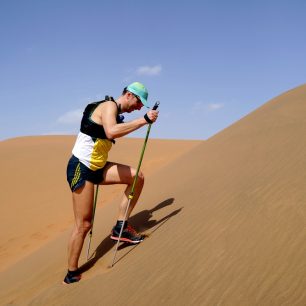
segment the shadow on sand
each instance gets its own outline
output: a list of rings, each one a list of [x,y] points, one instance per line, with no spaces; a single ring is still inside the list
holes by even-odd
[[[135,228],[141,232],[148,230],[155,227],[149,234],[151,235],[153,233],[166,222],[172,217],[179,213],[183,209],[181,208],[176,210],[159,220],[151,220],[154,212],[165,207],[170,205],[174,202],[174,198],[170,198],[163,201],[153,208],[149,210],[144,210],[129,218],[129,222],[131,222]],[[82,273],[87,271],[93,267],[97,261],[111,249],[117,242],[110,239],[109,235],[100,243],[89,260],[79,268]],[[115,262],[118,262],[135,248],[138,245],[134,245],[123,243],[117,248],[120,250],[127,247],[131,248],[129,252],[128,252]]]

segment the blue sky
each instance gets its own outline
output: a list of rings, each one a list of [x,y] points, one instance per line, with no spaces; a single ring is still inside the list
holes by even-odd
[[[82,110],[88,102],[102,99],[106,93],[117,98],[125,86],[134,81],[140,81],[148,87],[150,104],[160,99],[160,117],[152,129],[151,136],[157,138],[196,139],[207,139],[277,95],[304,83],[306,79],[306,1],[299,0],[231,1],[200,1],[192,0],[168,1],[122,0],[112,1],[46,0],[8,1],[0,0],[0,100],[1,104],[0,121],[0,139],[29,135],[77,134]],[[146,130],[142,129],[129,135],[132,137],[144,137]],[[127,121],[144,114],[144,110],[125,117]]]

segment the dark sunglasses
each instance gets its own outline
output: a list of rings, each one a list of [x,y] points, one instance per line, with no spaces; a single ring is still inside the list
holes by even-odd
[[[141,100],[140,99],[137,95],[134,94],[135,98],[136,96],[137,102],[137,103],[141,103],[142,104]]]

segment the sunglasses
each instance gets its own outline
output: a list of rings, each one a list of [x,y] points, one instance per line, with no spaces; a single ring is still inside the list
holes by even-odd
[[[141,100],[140,99],[137,95],[134,94],[134,98],[135,96],[137,100],[137,103],[141,103],[142,104]]]

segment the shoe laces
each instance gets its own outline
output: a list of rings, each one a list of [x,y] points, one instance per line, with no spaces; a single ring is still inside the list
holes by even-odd
[[[127,228],[128,231],[134,235],[138,235],[138,234],[134,228],[130,225],[128,225]]]

